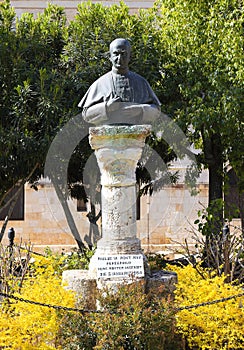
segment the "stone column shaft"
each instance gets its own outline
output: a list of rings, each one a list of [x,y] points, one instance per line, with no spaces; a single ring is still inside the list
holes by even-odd
[[[106,254],[129,253],[141,253],[140,241],[137,239],[136,222],[136,177],[135,172],[138,160],[140,159],[146,136],[149,135],[151,129],[149,125],[142,125],[138,126],[130,125],[122,125],[116,126],[108,125],[106,126],[96,127],[90,128],[90,143],[92,148],[95,149],[95,153],[101,173],[102,196],[102,237],[97,244],[97,253],[102,255]]]

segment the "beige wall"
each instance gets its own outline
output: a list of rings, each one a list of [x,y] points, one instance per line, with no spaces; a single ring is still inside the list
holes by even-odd
[[[40,185],[38,191],[33,190],[28,184],[25,187],[25,221],[19,221],[16,220],[8,222],[8,227],[14,227],[16,234],[15,242],[19,242],[22,241],[27,243],[30,242],[34,244],[35,250],[39,250],[39,247],[54,246],[52,247],[60,250],[64,247],[68,249],[71,246],[77,245],[71,233],[61,205],[60,205],[54,189],[50,184]],[[74,220],[77,224],[80,231],[86,233],[89,229],[88,221],[85,217],[86,213],[80,213],[76,212],[75,201],[69,201],[69,206],[73,213]],[[7,243],[7,231],[6,232],[2,243]]]
[[[172,241],[182,243],[186,237],[191,240],[190,238],[192,234],[190,233],[191,225],[196,219],[198,210],[202,208],[200,203],[207,204],[208,192],[208,184],[200,184],[198,188],[200,192],[197,196],[192,196],[184,184],[179,184],[171,187],[167,187],[158,193],[154,194],[152,197],[148,196],[147,200],[142,199],[142,210],[143,214],[140,221],[138,221],[138,233],[142,241],[146,246],[148,243],[151,250],[155,250],[162,249],[164,245],[166,246],[172,243]],[[149,215],[145,215],[149,209]],[[149,242],[148,241],[148,231],[149,233]]]
[[[58,5],[64,7],[68,19],[72,19],[76,13],[78,3],[84,2],[86,1],[68,0],[52,0],[48,1],[38,0],[10,0],[11,4],[15,9],[18,16],[25,12],[30,12],[35,14],[42,11],[47,5],[47,3],[57,4]],[[131,12],[135,12],[140,8],[149,8],[153,6],[154,1],[132,1],[128,0],[123,2],[129,7]],[[111,1],[91,1],[94,3],[102,3],[106,6],[110,6],[114,4],[119,4],[121,1]]]
[[[208,187],[206,184],[199,182],[199,195],[193,198],[184,184],[179,184],[173,187],[168,187],[150,197],[146,196],[141,198],[141,219],[137,221],[138,232],[138,236],[141,240],[145,250],[164,252],[170,248],[172,243],[179,242],[184,242],[184,238],[191,238],[190,228],[197,216],[197,212],[201,207],[200,203],[207,204]],[[7,235],[7,231],[10,227],[14,227],[16,234],[15,242],[31,242],[34,246],[34,251],[39,251],[48,246],[55,250],[70,250],[72,246],[77,246],[69,227],[62,207],[51,184],[44,181],[39,186],[39,190],[35,191],[27,184],[25,187],[25,221],[9,221],[7,229],[3,241],[4,245],[8,243]],[[86,216],[88,212],[77,212],[76,204],[76,200],[69,200],[68,202],[71,213],[80,234],[82,241],[88,241],[90,225]]]

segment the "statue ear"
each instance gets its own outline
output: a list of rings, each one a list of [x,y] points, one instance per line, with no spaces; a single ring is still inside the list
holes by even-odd
[[[105,56],[105,58],[110,60],[110,51],[108,51],[104,53],[103,56],[104,58]]]
[[[128,64],[131,60],[131,56],[132,56],[130,51],[129,55]]]

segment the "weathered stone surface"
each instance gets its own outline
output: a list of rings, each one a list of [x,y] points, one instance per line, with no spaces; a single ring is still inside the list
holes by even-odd
[[[90,278],[88,270],[68,270],[63,272],[62,278],[63,284],[66,289],[74,291],[76,293],[77,301],[82,303],[85,308],[91,310],[96,310],[96,302],[97,284],[96,279]]]
[[[69,270],[63,272],[63,283],[66,289],[73,290],[76,294],[77,302],[81,302],[85,309],[92,310],[99,309],[99,305],[97,301],[97,293],[101,292],[104,289],[108,290],[112,293],[116,293],[120,285],[128,283],[137,284],[139,283],[143,292],[166,298],[174,298],[173,294],[177,283],[177,277],[176,273],[167,271],[155,271],[151,273],[147,272],[145,278],[131,279],[101,279],[91,278],[89,271],[85,270]]]
[[[145,139],[150,133],[151,129],[150,125],[137,125],[139,126],[132,125],[127,126],[122,125],[118,126],[105,125],[107,126],[95,127],[90,128],[89,138],[91,146],[95,151],[96,157],[98,161],[101,173],[101,185],[105,187],[121,187],[134,185],[136,181],[135,173],[135,169],[142,152],[143,147],[145,143]]]
[[[95,149],[100,148],[104,143],[103,139],[107,139],[108,143],[115,147],[121,148],[121,144],[125,147],[127,147],[130,139],[135,139],[139,146],[143,147],[145,141],[145,137],[149,135],[152,129],[151,125],[104,125],[97,127],[91,127],[89,130],[90,140],[91,146]],[[114,143],[114,141],[119,139],[122,144]]]
[[[91,275],[95,278],[99,256],[107,255],[126,254],[143,254],[141,248],[140,241],[137,237],[136,214],[136,179],[135,172],[137,163],[141,155],[145,140],[151,129],[150,125],[105,125],[107,126],[94,127],[90,128],[90,141],[91,147],[95,149],[95,153],[101,173],[102,196],[102,238],[98,241],[96,252],[90,263],[89,270]]]
[[[177,274],[173,272],[169,271],[162,270],[160,271],[155,271],[148,275],[146,281],[146,293],[154,293],[159,296],[163,297],[167,297],[168,296],[173,297],[173,293],[176,287],[177,281]]]

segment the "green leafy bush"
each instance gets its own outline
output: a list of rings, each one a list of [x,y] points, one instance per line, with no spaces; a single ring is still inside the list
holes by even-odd
[[[60,253],[58,252],[54,253],[48,246],[45,250],[45,256],[48,257],[54,268],[56,272],[60,275],[61,275],[64,270],[81,269],[88,269],[90,259],[93,255],[95,251],[94,249],[87,249],[81,252],[81,251],[75,248],[71,251],[66,253],[64,252]]]
[[[161,350],[165,349],[170,350],[181,349],[180,341],[175,333],[175,312],[172,301],[163,299],[156,295],[145,294],[142,283],[136,282],[136,283],[120,285],[116,293],[112,293],[107,290],[103,290],[98,297],[102,312],[94,313],[89,313],[84,315],[76,314],[68,314],[66,318],[66,322],[62,323],[60,330],[60,336],[62,350],[84,349],[88,350],[92,349],[101,350],[109,349],[118,350],[134,350],[138,349],[151,350]]]

